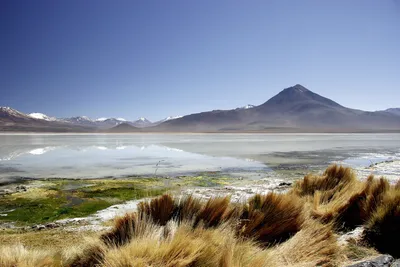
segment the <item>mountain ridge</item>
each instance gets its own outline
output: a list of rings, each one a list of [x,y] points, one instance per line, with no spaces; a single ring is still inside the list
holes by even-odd
[[[156,122],[152,122],[143,117],[135,121],[128,121],[124,119],[102,118],[95,120],[82,116],[52,121],[48,121],[30,117],[23,113],[13,109],[3,107],[0,111],[0,130],[4,129],[7,125],[16,127],[20,124],[27,123],[34,127],[39,124],[39,128],[46,124],[52,123],[61,124],[65,127],[67,122],[76,127],[85,127],[86,130],[93,131],[112,129],[116,127],[119,132],[124,131],[130,132],[139,130],[143,132],[272,132],[295,132],[363,132],[400,131],[400,116],[396,115],[397,109],[389,109],[385,111],[371,112],[347,108],[332,100],[311,91],[300,84],[295,85],[284,89],[277,94],[258,106],[249,105],[239,108],[228,110],[214,110],[191,114],[184,116],[169,117]],[[134,127],[129,129],[126,125]]]
[[[334,101],[313,92],[301,85],[297,84],[294,86],[286,88],[262,104],[249,109],[220,110],[216,110],[188,115],[171,122],[165,122],[159,125],[157,131],[179,131],[183,130],[190,131],[268,131],[272,129],[283,129],[283,131],[295,131],[295,129],[302,131],[358,131],[400,130],[400,121],[397,117],[383,113],[376,112],[374,113],[362,111],[345,107]]]

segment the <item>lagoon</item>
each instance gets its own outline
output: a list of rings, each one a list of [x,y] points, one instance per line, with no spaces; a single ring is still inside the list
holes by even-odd
[[[20,178],[90,178],[148,176],[166,176],[188,175],[201,172],[219,172],[231,176],[250,177],[261,176],[265,173],[289,173],[300,176],[311,170],[321,170],[330,164],[337,163],[348,165],[362,171],[375,164],[382,162],[388,163],[387,167],[371,170],[374,174],[400,178],[399,162],[400,158],[400,134],[0,134],[0,181],[7,181]]]

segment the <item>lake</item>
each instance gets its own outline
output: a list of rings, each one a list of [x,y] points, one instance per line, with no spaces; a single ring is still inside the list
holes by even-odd
[[[142,175],[151,176],[164,176],[187,175],[200,172],[220,172],[227,175],[245,177],[261,176],[265,173],[283,173],[288,175],[301,176],[311,170],[321,170],[333,162],[351,166],[362,172],[388,176],[390,178],[400,177],[400,134],[132,134],[128,135],[82,134],[0,134],[0,180],[5,181],[21,177],[44,178],[89,178],[118,177]],[[372,169],[367,167],[384,161],[383,167]]]

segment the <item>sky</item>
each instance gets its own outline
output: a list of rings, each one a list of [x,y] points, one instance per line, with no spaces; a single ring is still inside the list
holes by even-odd
[[[143,116],[154,121],[172,115],[183,115],[217,109],[231,109],[249,104],[260,105],[285,88],[298,84],[348,107],[366,110],[378,110],[400,106],[400,0],[301,0],[240,1],[232,0],[170,1],[139,0],[119,1],[91,0],[34,0],[0,0],[0,106],[9,106],[26,113],[39,112],[58,117],[85,115],[91,117],[121,117],[133,120]]]

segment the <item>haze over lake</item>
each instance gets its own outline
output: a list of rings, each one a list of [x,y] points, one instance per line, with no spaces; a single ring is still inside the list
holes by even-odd
[[[267,173],[296,170],[321,170],[332,163],[342,163],[360,169],[376,163],[387,161],[396,164],[400,158],[400,134],[148,134],[114,135],[90,134],[60,135],[33,134],[12,135],[2,134],[0,138],[0,179],[4,181],[19,177],[48,178],[93,178],[131,176],[137,175],[164,176],[186,175],[198,172],[219,171],[228,175],[246,177],[262,176]],[[388,168],[374,172],[388,176],[400,176],[398,171]]]

